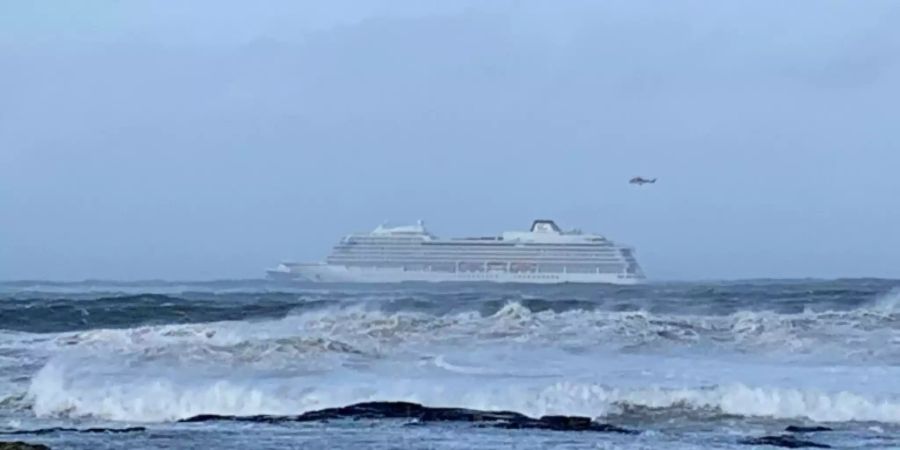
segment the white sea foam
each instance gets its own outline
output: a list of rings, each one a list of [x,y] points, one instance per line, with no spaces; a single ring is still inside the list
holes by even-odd
[[[148,326],[117,330],[100,329],[60,334],[54,342],[68,351],[172,353],[182,355],[239,352],[249,355],[256,350],[262,359],[269,352],[273,357],[301,356],[305,353],[352,348],[361,353],[384,355],[414,347],[438,343],[462,345],[516,342],[542,346],[597,347],[634,350],[647,349],[657,351],[674,348],[687,352],[695,346],[705,353],[712,347],[722,351],[736,351],[744,354],[810,356],[831,360],[877,360],[900,363],[900,328],[895,314],[883,312],[899,299],[899,295],[886,297],[874,307],[850,311],[805,312],[794,314],[744,311],[724,316],[701,316],[652,314],[644,311],[624,312],[572,310],[561,312],[546,311],[534,312],[519,303],[511,302],[492,315],[485,316],[472,312],[437,316],[413,312],[387,313],[358,306],[301,313],[275,320]],[[317,342],[332,342],[336,345],[312,345]]]
[[[892,380],[900,379],[900,335],[895,307],[900,295],[891,294],[859,310],[785,314],[746,311],[720,317],[580,310],[536,312],[514,301],[488,316],[473,312],[439,315],[411,312],[385,312],[357,306],[291,314],[281,319],[135,327],[126,329],[103,329],[43,335],[14,333],[0,345],[12,354],[25,349],[47,361],[27,385],[27,401],[37,416],[90,417],[128,421],[169,421],[204,413],[239,415],[260,414],[289,414],[371,400],[407,400],[433,405],[515,410],[531,415],[554,414],[609,415],[627,406],[658,408],[682,407],[712,409],[731,414],[835,421],[866,420],[900,423],[900,394]],[[815,356],[802,364],[783,362],[783,357]]]
[[[436,367],[455,373],[470,375],[487,375],[496,374],[496,372],[490,370],[482,367],[461,365],[448,362],[442,354],[433,359]]]
[[[28,395],[37,416],[92,417],[113,420],[148,422],[175,420],[205,413],[235,415],[270,414],[295,414],[311,410],[373,400],[402,400],[434,405],[494,409],[510,409],[533,415],[554,414],[580,414],[599,416],[617,413],[625,406],[656,408],[700,408],[717,410],[727,414],[781,418],[806,418],[818,421],[872,421],[900,423],[900,398],[893,396],[873,397],[846,391],[830,392],[813,389],[754,386],[738,383],[701,387],[613,387],[596,383],[561,381],[548,384],[537,382],[515,382],[508,379],[495,379],[474,383],[463,383],[447,379],[420,379],[402,378],[375,380],[369,377],[345,378],[330,381],[328,376],[317,378],[246,378],[194,379],[171,376],[138,375],[112,380],[100,376],[84,379],[85,371],[50,363],[34,377]]]
[[[900,313],[900,288],[894,288],[887,293],[876,298],[871,309],[878,312],[886,314],[896,314]]]

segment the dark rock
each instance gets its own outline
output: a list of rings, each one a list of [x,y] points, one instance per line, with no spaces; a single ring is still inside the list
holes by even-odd
[[[829,427],[821,426],[792,426],[794,425],[786,427],[785,431],[793,433],[799,433],[822,432],[833,431],[833,429]]]
[[[539,419],[539,422],[548,426],[555,427],[573,429],[588,429],[593,423],[591,419],[592,418],[579,416],[544,416]]]
[[[45,428],[29,430],[0,431],[0,435],[40,435],[58,433],[115,433],[113,434],[123,433],[142,432],[147,430],[143,427],[115,428],[92,428],[82,429],[55,427],[53,428]]]
[[[33,444],[22,442],[0,442],[0,450],[50,450],[50,447],[40,444]]]
[[[458,421],[467,422],[485,422],[505,420],[525,420],[530,418],[519,413],[472,410],[459,408],[432,408],[409,402],[366,402],[343,407],[312,411],[296,416],[236,416],[200,415],[185,419],[180,422],[233,421],[264,422],[309,422],[342,419],[414,419],[424,422]]]
[[[426,408],[418,404],[406,402],[365,402],[337,408],[329,408],[321,410],[308,412],[294,418],[294,421],[298,421],[302,422],[335,419],[391,419],[420,418],[425,412]]]
[[[494,427],[508,429],[537,429],[559,431],[585,431],[611,433],[632,434],[638,434],[637,431],[622,428],[614,425],[594,422],[589,418],[576,416],[545,416],[538,419],[533,419],[527,418],[523,420],[501,422],[491,425]]]
[[[472,422],[491,427],[510,429],[539,429],[563,431],[583,431],[636,434],[637,432],[612,425],[593,422],[590,418],[574,416],[546,416],[536,419],[512,411],[488,411],[459,408],[434,408],[408,402],[367,402],[341,407],[312,411],[296,416],[236,416],[200,415],[181,420],[186,423],[214,421],[233,421],[271,423],[286,422],[314,422],[343,419],[360,420],[403,419],[416,420],[419,425],[435,422]]]
[[[214,421],[226,421],[237,420],[237,416],[222,415],[210,414],[201,414],[178,420],[179,423],[198,423]]]
[[[146,431],[146,427],[129,427],[125,428],[96,428],[78,429],[73,431],[83,433],[111,433],[115,434],[120,433],[127,433],[142,432]]]
[[[221,415],[209,414],[203,414],[179,420],[180,423],[194,423],[218,421],[258,422],[267,423],[292,422],[296,420],[296,416],[278,416],[264,415],[242,416]]]
[[[470,422],[478,422],[482,423],[486,422],[515,421],[532,420],[526,416],[519,413],[506,411],[486,411],[465,409],[449,408],[426,408],[419,420],[423,422],[443,422],[447,421]]]
[[[742,440],[738,443],[746,445],[766,445],[787,448],[832,448],[828,445],[818,443],[811,441],[799,439],[791,435],[781,435],[779,436],[765,436],[757,438],[753,438]]]

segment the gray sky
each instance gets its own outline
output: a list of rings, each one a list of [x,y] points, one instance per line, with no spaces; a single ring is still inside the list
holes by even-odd
[[[0,279],[166,278],[191,279],[262,276],[262,270],[283,259],[320,260],[343,233],[369,230],[382,221],[411,222],[422,217],[438,235],[486,234],[527,227],[533,218],[546,217],[636,246],[648,276],[665,279],[768,277],[900,276],[900,26],[900,3],[893,1],[493,1],[286,1],[248,2],[209,0],[188,2],[128,1],[43,2],[0,0]],[[636,175],[659,177],[658,184],[637,189],[626,181]]]

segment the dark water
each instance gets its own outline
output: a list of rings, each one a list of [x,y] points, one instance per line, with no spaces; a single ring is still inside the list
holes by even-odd
[[[78,283],[18,282],[0,284],[0,440],[27,440],[64,448],[653,448],[754,448],[743,440],[766,435],[781,435],[789,424],[824,424],[834,430],[800,434],[805,439],[842,448],[891,448],[900,444],[900,281],[867,279],[670,283],[629,286],[420,285],[364,286],[285,285],[260,281],[111,283],[101,281]],[[640,431],[636,436],[607,433],[498,429],[451,422],[410,425],[410,419],[330,421],[326,423],[178,422],[194,415],[292,415],[367,401],[409,401],[424,405],[514,411],[534,418],[548,414],[579,415]],[[89,427],[123,428],[140,425],[141,430],[115,434],[77,432]]]

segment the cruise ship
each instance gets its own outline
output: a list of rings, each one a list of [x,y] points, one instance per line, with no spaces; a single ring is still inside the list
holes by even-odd
[[[617,244],[600,235],[584,233],[578,230],[562,231],[553,220],[534,220],[529,231],[506,231],[497,236],[444,239],[431,235],[420,220],[416,225],[389,227],[382,225],[370,232],[351,234],[340,240],[323,263],[282,263],[267,272],[272,279],[340,283],[455,282],[486,281],[504,283],[590,283],[635,284],[644,280],[644,274],[636,260],[634,248]]]

